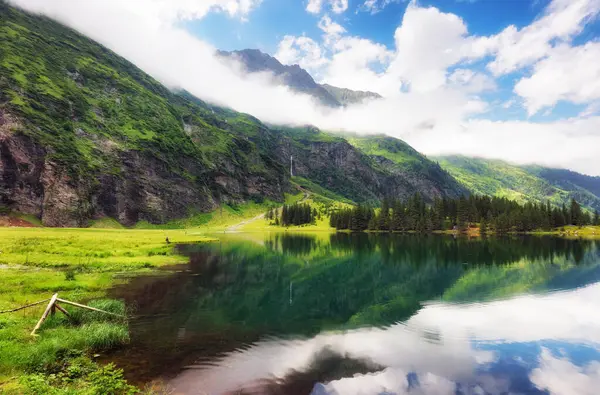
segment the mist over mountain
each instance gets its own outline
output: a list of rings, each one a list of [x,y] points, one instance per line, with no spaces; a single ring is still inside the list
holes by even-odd
[[[4,60],[0,65],[0,203],[3,209],[34,215],[50,226],[85,226],[93,219],[111,217],[126,225],[144,221],[156,224],[200,212],[210,212],[221,206],[268,199],[282,203],[286,192],[298,192],[298,183],[350,202],[376,204],[386,196],[408,197],[418,192],[426,198],[461,195],[467,191],[436,164],[413,150],[407,153],[419,166],[402,166],[374,152],[364,152],[344,138],[309,127],[268,126],[252,116],[207,103],[184,91],[173,92],[125,59],[86,37],[48,18],[27,13],[0,2],[0,11],[4,22],[0,27],[0,52]],[[295,158],[293,179],[289,171],[290,156]]]
[[[288,87],[295,92],[308,94],[317,99],[319,103],[331,107],[337,107],[360,103],[367,99],[377,99],[382,98],[379,94],[366,91],[355,91],[326,84],[318,84],[308,72],[296,64],[292,65],[284,65],[275,58],[257,49],[247,49],[243,50],[230,52],[224,51],[217,51],[218,55],[223,58],[236,60],[240,62],[248,73],[269,72],[273,74],[276,78],[277,83]]]

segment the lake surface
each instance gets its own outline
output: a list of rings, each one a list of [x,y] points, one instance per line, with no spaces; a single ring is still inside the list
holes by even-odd
[[[132,346],[110,357],[126,368],[130,379],[141,383],[161,376],[177,394],[436,394],[600,394],[600,242],[542,237],[473,240],[443,236],[340,234],[276,234],[219,234],[220,242],[179,247],[191,260],[169,275],[134,279],[129,286],[112,291],[136,309],[138,317],[130,322]]]

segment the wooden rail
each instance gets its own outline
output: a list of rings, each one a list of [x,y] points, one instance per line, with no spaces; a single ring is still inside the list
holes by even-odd
[[[47,299],[9,310],[4,311],[0,311],[0,314],[14,312],[42,304],[48,301],[49,302],[41,317],[34,328],[31,333],[32,336],[36,336],[36,333],[50,314],[54,315],[55,311],[57,310],[61,312],[70,319],[72,319],[71,315],[61,306],[57,302],[105,314],[123,318],[126,318],[126,316],[109,312],[74,302],[59,298],[57,292],[49,299]]]

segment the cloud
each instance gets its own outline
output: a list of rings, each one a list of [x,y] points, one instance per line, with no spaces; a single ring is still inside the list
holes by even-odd
[[[412,90],[420,92],[434,90],[446,84],[447,68],[466,60],[479,58],[486,54],[489,44],[489,39],[469,36],[466,25],[462,19],[452,13],[444,13],[433,7],[421,8],[411,2],[404,15],[401,26],[395,32],[396,55],[387,72],[400,76],[410,84]]]
[[[363,11],[371,13],[371,14],[375,14],[381,11],[391,3],[397,3],[403,0],[365,0],[363,4],[359,7],[359,11]]]
[[[520,68],[527,66],[548,55],[554,45],[567,42],[582,31],[586,23],[597,16],[600,11],[600,0],[553,0],[544,12],[543,16],[529,25],[519,30],[513,24],[497,35],[492,38],[496,58],[487,66],[494,75],[500,75],[512,72]]]
[[[298,64],[303,68],[314,71],[316,71],[328,62],[328,61],[325,57],[319,44],[310,38],[305,36],[296,37],[292,36],[285,36],[279,44],[277,53],[274,55],[278,60],[284,64]]]
[[[348,8],[348,0],[331,0],[331,4],[332,10],[335,13],[341,13],[345,12]]]
[[[600,318],[597,313],[600,299],[600,284],[593,284],[584,288],[542,295],[524,295],[504,300],[464,305],[433,303],[427,304],[404,324],[397,324],[384,328],[364,328],[340,332],[325,332],[307,339],[267,339],[229,353],[201,369],[191,369],[184,372],[171,383],[175,392],[188,393],[200,387],[208,393],[225,393],[255,384],[269,382],[284,383],[287,377],[296,373],[319,369],[320,356],[327,355],[354,361],[362,361],[372,367],[373,373],[357,374],[347,371],[342,378],[316,386],[312,395],[355,395],[383,393],[429,395],[453,395],[459,388],[475,394],[521,393],[520,388],[531,391],[525,376],[517,376],[518,362],[507,368],[508,358],[502,359],[500,365],[494,365],[501,355],[503,349],[495,349],[495,345],[511,344],[510,358],[528,356],[532,347],[518,347],[522,344],[531,345],[551,339],[559,345],[600,345]],[[533,384],[554,394],[595,394],[600,384],[600,363],[593,362],[583,368],[574,366],[568,360],[554,358],[546,349],[540,355],[540,366],[532,371],[529,376]],[[514,375],[502,376],[503,369]]]
[[[600,42],[589,42],[583,45],[573,47],[563,44],[553,49],[549,56],[535,64],[531,77],[525,77],[518,81],[514,88],[515,93],[524,98],[526,107],[530,115],[546,107],[553,106],[560,101],[568,101],[579,104],[591,102],[600,98]]]
[[[530,376],[530,380],[539,388],[543,390],[547,390],[551,395],[596,395],[600,386],[600,362],[594,361],[582,367],[575,365],[566,359],[554,357],[548,349],[543,348],[539,360],[540,366],[533,371]]]
[[[323,4],[323,0],[309,0],[306,7],[306,11],[310,13],[317,14],[321,12],[321,9]]]
[[[319,29],[320,29],[328,36],[337,36],[342,34],[346,32],[345,28],[337,23],[333,22],[331,18],[327,14],[321,18],[318,24]]]
[[[388,47],[372,40],[350,34],[345,27],[325,14],[318,22],[322,38],[285,35],[279,44],[276,57],[285,64],[297,64],[313,73],[317,80],[352,89],[375,91],[387,98],[340,109],[322,108],[310,97],[277,85],[268,73],[249,75],[225,65],[214,56],[215,48],[184,30],[178,21],[202,18],[209,12],[223,12],[235,18],[247,18],[261,0],[212,0],[208,1],[166,0],[10,0],[26,9],[47,14],[91,37],[134,63],[169,87],[182,88],[203,99],[249,113],[266,122],[300,125],[310,123],[327,130],[366,133],[384,133],[403,139],[425,154],[458,153],[504,159],[520,163],[537,163],[557,167],[567,167],[590,174],[600,175],[600,158],[595,151],[600,144],[600,118],[592,112],[546,124],[520,120],[499,122],[484,120],[490,105],[479,95],[496,89],[496,83],[488,73],[503,74],[527,65],[532,70],[517,82],[512,102],[524,102],[530,114],[563,100],[592,105],[600,99],[597,74],[600,55],[597,42],[571,46],[569,42],[597,13],[599,0],[554,0],[539,19],[519,30],[509,27],[497,35],[482,37],[470,34],[465,21],[456,15],[410,3],[394,35],[394,47]],[[319,14],[326,5],[340,10],[347,7],[347,2],[311,1]]]
[[[476,72],[469,69],[462,69],[458,68],[448,78],[448,82],[470,93],[477,93],[494,90],[497,88],[496,82],[489,76],[483,73]]]
[[[313,14],[317,14],[321,13],[322,9],[325,4],[328,4],[334,13],[339,14],[345,12],[348,8],[348,0],[309,0],[306,7],[306,11]]]

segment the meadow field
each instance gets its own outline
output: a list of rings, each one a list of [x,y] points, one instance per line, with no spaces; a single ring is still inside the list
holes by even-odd
[[[102,366],[94,362],[93,356],[127,344],[129,337],[126,320],[66,306],[70,319],[58,312],[43,324],[37,337],[29,335],[45,308],[45,304],[16,312],[5,312],[30,303],[50,298],[56,292],[63,299],[89,304],[94,307],[122,315],[128,315],[122,302],[106,299],[107,289],[126,282],[128,277],[151,273],[161,266],[186,262],[186,257],[179,255],[173,247],[177,244],[209,241],[208,237],[187,230],[65,229],[40,228],[0,228],[0,313],[0,355],[0,392],[9,394],[134,393],[135,389],[126,383],[120,371],[112,366]]]

